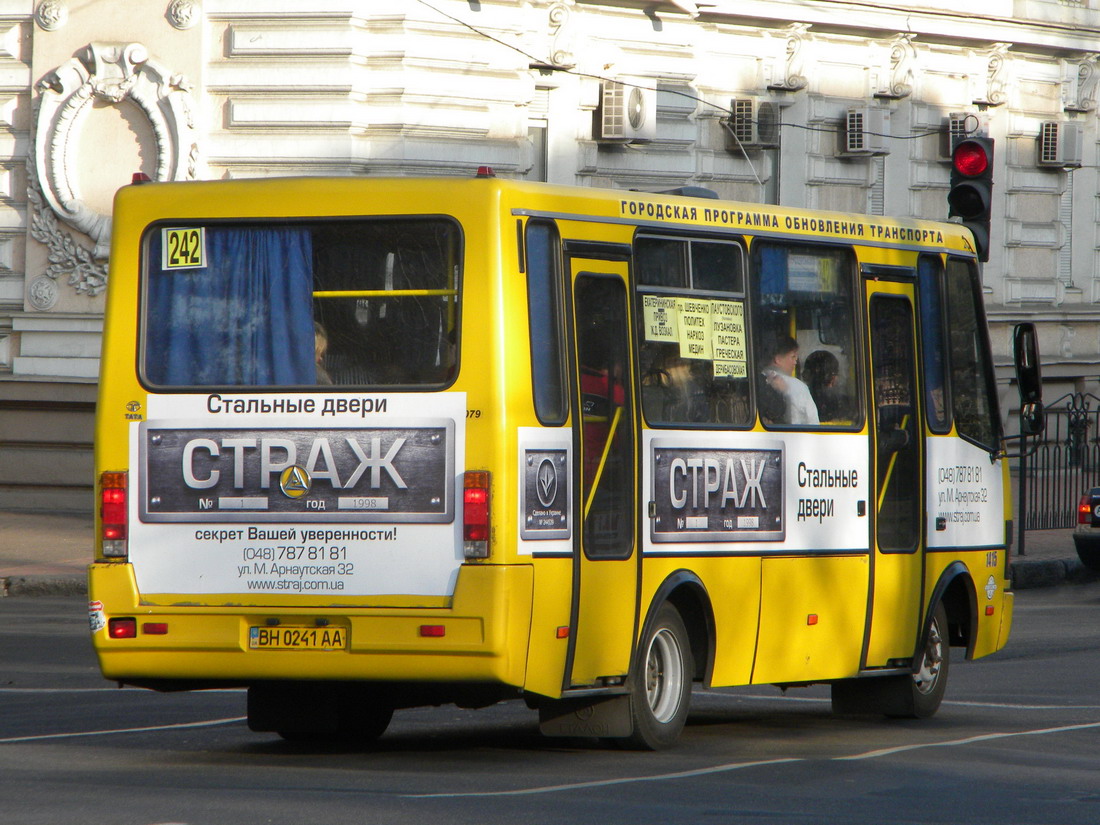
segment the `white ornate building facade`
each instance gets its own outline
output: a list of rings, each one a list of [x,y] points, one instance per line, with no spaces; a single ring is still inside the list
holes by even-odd
[[[1097,110],[1100,0],[926,0],[900,5],[891,0],[234,0],[0,0],[0,507],[90,510],[91,439],[104,291],[109,288],[110,198],[138,170],[157,180],[286,175],[465,175],[488,163],[502,176],[617,188],[709,187],[725,198],[869,213],[945,218],[951,132],[975,129],[995,139],[992,254],[984,275],[996,355],[1006,363],[1011,323],[1024,316],[1039,321],[1047,377],[1056,387],[1096,390],[1100,358],[1100,217]],[[604,119],[603,97],[633,92],[641,121]]]

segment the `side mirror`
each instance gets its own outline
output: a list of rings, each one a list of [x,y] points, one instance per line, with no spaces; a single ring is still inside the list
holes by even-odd
[[[1023,435],[1030,436],[1041,434],[1045,428],[1045,411],[1041,401],[1022,405],[1020,416],[1020,430]]]
[[[1028,322],[1015,325],[1013,339],[1013,355],[1021,404],[1020,421],[1021,434],[1030,436],[1040,434],[1045,428],[1045,413],[1042,401],[1042,381],[1036,329],[1033,323]]]
[[[1042,383],[1036,330],[1033,323],[1028,322],[1015,325],[1013,340],[1013,352],[1016,375],[1022,405],[1041,402],[1042,394]]]

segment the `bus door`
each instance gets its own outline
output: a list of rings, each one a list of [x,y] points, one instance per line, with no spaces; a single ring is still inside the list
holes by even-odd
[[[572,415],[580,494],[574,498],[576,511],[574,523],[582,526],[575,532],[570,654],[565,686],[618,685],[629,669],[636,622],[639,564],[636,537],[636,486],[637,426],[633,400],[625,263],[571,258],[573,340]]]
[[[872,389],[871,432],[875,486],[871,506],[873,513],[873,577],[871,611],[864,667],[880,667],[909,660],[914,652],[922,602],[924,556],[921,551],[922,493],[924,487],[920,432],[913,297],[911,284],[867,281]]]

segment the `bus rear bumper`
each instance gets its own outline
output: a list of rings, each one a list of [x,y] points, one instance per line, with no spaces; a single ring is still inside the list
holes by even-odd
[[[362,680],[390,682],[476,682],[523,687],[533,577],[529,566],[470,565],[461,569],[453,597],[446,607],[364,607],[299,603],[260,607],[234,605],[232,593],[217,597],[221,605],[204,595],[202,604],[141,604],[130,564],[101,563],[90,566],[89,590],[93,645],[106,679],[167,689],[250,683],[267,680]],[[254,628],[298,630],[314,645],[330,644],[327,648],[257,649]],[[134,636],[113,639],[106,627],[111,618],[134,618]]]

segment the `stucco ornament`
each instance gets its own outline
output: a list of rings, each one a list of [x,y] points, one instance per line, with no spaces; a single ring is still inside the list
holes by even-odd
[[[68,7],[60,0],[43,0],[37,7],[34,15],[36,24],[45,31],[55,31],[63,27],[68,19]]]
[[[877,91],[875,96],[880,98],[899,99],[908,97],[913,93],[914,75],[914,69],[917,57],[917,51],[913,43],[916,35],[910,34],[898,34],[890,44],[888,73],[889,81],[886,87]]]
[[[1001,106],[1008,100],[1006,89],[1009,77],[1009,43],[995,43],[990,50],[984,53],[986,64],[985,87],[982,94],[978,95],[973,102],[978,105],[991,106]]]
[[[198,21],[199,15],[198,3],[193,0],[174,0],[169,4],[166,14],[167,19],[174,28],[181,30],[191,29]]]
[[[548,10],[548,21],[552,38],[551,55],[551,62],[557,67],[572,67],[576,65],[576,60],[574,54],[575,42],[575,31],[572,21],[573,1],[567,2],[555,2]]]
[[[34,309],[40,311],[47,311],[55,306],[59,297],[58,287],[56,281],[43,275],[36,278],[32,281],[28,290],[28,298],[30,306]]]
[[[801,23],[793,23],[786,28],[786,52],[785,61],[782,67],[782,77],[776,82],[769,84],[768,89],[780,91],[798,91],[807,87],[808,81],[805,67],[811,39],[809,24]]]
[[[1088,54],[1077,62],[1069,64],[1074,76],[1069,81],[1063,84],[1063,99],[1065,111],[1082,113],[1095,111],[1096,107],[1096,90],[1100,74],[1097,70],[1097,61],[1100,55],[1094,54]]]
[[[97,295],[105,286],[111,227],[111,217],[88,206],[78,190],[72,159],[79,157],[80,122],[94,112],[95,104],[116,106],[125,101],[133,102],[148,121],[155,150],[155,181],[194,179],[199,151],[194,138],[193,110],[189,87],[180,75],[173,75],[149,58],[146,48],[138,43],[91,43],[73,58],[43,78],[35,87],[39,93],[28,194],[32,208],[30,236],[49,247],[49,265],[45,274],[56,279],[65,273],[76,291]],[[94,248],[89,251],[60,226],[57,219],[93,240]],[[119,169],[118,179],[127,181],[133,169]],[[103,162],[111,162],[108,152]]]

